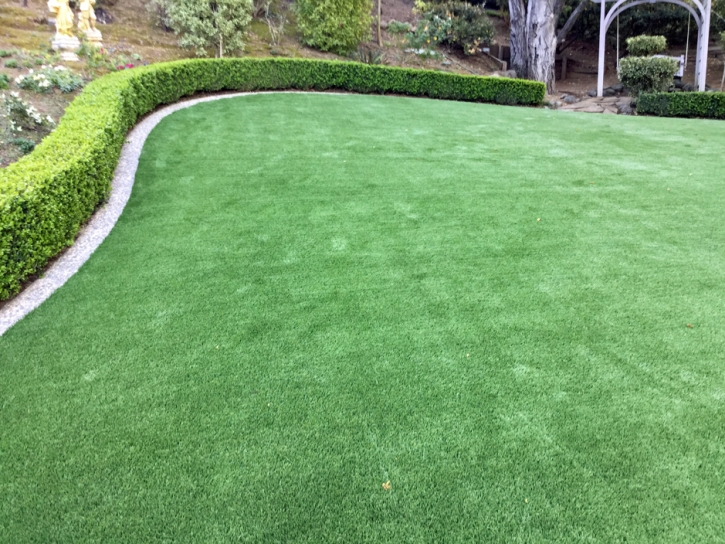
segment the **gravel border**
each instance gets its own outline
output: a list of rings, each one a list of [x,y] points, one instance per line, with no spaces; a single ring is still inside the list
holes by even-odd
[[[154,112],[145,118],[134,127],[127,136],[112,180],[110,197],[107,203],[96,211],[80,231],[74,243],[45,272],[42,277],[31,283],[18,295],[0,308],[0,336],[46,300],[78,271],[108,235],[121,215],[131,194],[140,155],[147,137],[156,125],[165,117],[177,111],[204,102],[249,95],[270,93],[243,92],[202,97],[175,103]]]

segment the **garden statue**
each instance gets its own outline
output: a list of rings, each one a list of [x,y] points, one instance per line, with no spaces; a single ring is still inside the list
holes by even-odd
[[[78,28],[86,37],[90,43],[98,47],[101,47],[102,36],[100,31],[96,29],[96,17],[94,9],[96,0],[81,0],[80,5],[80,11],[78,15]]]
[[[63,60],[77,61],[78,59],[74,52],[81,46],[78,38],[72,34],[73,22],[73,13],[69,5],[69,0],[49,0],[48,5],[49,11],[55,15],[56,33],[52,43],[52,49],[64,51],[60,54]]]

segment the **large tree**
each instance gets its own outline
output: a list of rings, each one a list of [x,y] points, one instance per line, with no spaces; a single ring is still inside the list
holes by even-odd
[[[548,92],[554,92],[554,67],[557,43],[556,28],[557,22],[565,0],[509,0],[509,6],[511,25],[511,65],[519,77],[538,80],[546,83]]]

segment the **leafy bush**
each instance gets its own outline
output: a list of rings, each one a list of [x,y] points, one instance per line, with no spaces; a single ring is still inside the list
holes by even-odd
[[[423,19],[419,20],[416,29],[408,33],[405,37],[407,42],[413,47],[417,49],[426,49],[432,46],[447,42],[452,36],[453,20],[449,17],[443,17],[429,12]]]
[[[660,92],[660,93],[641,94],[637,100],[637,113],[669,117],[694,117],[718,119],[725,119],[725,92],[706,92],[670,93]]]
[[[10,140],[10,143],[17,146],[20,150],[23,155],[25,155],[33,151],[36,145],[34,141],[24,138],[15,138]]]
[[[2,73],[0,73],[0,90],[7,89],[9,88],[10,77],[6,74]]]
[[[350,56],[353,60],[366,64],[376,65],[383,64],[385,59],[384,51],[377,49],[371,49],[363,47],[359,47],[357,51],[353,52]]]
[[[198,56],[207,56],[207,49],[212,48],[222,57],[225,53],[237,50],[241,50],[244,46],[244,36],[251,19],[253,8],[253,0],[216,0],[212,2],[195,0],[154,0],[153,4],[164,14],[164,21],[175,33],[180,36],[179,45],[184,48],[194,49]]]
[[[474,54],[480,46],[489,45],[495,36],[495,29],[483,6],[474,6],[460,2],[450,2],[442,4],[432,5],[420,4],[420,9],[426,10],[415,31],[405,36],[413,47],[426,47],[441,44],[447,44],[459,47],[467,54]]]
[[[8,68],[16,68],[18,67],[18,63],[17,60],[13,59],[12,59],[5,62],[5,67]]]
[[[665,36],[654,36],[642,35],[626,39],[626,42],[629,55],[639,57],[647,57],[664,52],[667,48],[667,42]]]
[[[13,55],[12,51],[4,50],[0,49],[0,58],[5,58]]]
[[[64,93],[69,93],[82,87],[84,83],[82,77],[69,70],[63,66],[59,65],[54,67],[45,67],[35,74],[31,69],[29,74],[19,76],[16,80],[17,85],[23,89],[43,93],[51,91],[53,88],[57,88]]]
[[[372,0],[297,0],[295,4],[298,17],[297,22],[298,28],[302,35],[302,41],[306,44],[324,51],[331,51],[338,54],[346,54],[354,50],[363,41],[370,37]]]
[[[8,128],[11,133],[18,133],[24,130],[33,130],[40,127],[51,127],[56,126],[50,116],[43,117],[34,106],[30,105],[21,98],[17,92],[12,92],[3,96],[3,101],[8,121]]]
[[[678,64],[675,60],[668,58],[640,57],[626,57],[620,60],[619,75],[620,80],[633,96],[637,96],[641,93],[663,91],[667,90],[673,81],[674,75],[678,69]]]
[[[472,5],[462,2],[450,2],[433,7],[433,14],[444,15],[451,18],[453,23],[450,43],[461,47],[466,54],[474,54],[480,46],[486,46],[491,44],[495,36],[495,29],[486,12],[483,5]]]
[[[410,23],[404,22],[399,22],[395,20],[388,21],[387,30],[390,33],[405,33],[411,31],[411,27]]]
[[[5,299],[18,291],[21,282],[40,270],[53,256],[72,243],[81,225],[107,197],[112,176],[127,132],[138,118],[161,104],[173,102],[196,92],[274,90],[288,89],[317,90],[335,89],[364,93],[388,93],[444,99],[484,102],[506,102],[530,105],[540,105],[545,95],[545,85],[539,82],[501,78],[491,78],[354,63],[300,59],[193,59],[152,65],[111,73],[90,83],[70,105],[57,129],[42,141],[33,152],[0,172],[0,299]]]

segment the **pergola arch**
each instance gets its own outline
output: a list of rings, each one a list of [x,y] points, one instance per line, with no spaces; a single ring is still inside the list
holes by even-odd
[[[706,78],[711,6],[711,0],[704,0],[704,4],[699,0],[691,0],[695,7],[682,0],[591,0],[596,3],[600,3],[600,30],[597,96],[603,95],[605,49],[606,45],[606,34],[611,24],[618,15],[629,8],[644,4],[661,2],[675,4],[688,10],[695,20],[698,27],[698,37],[696,53],[696,63],[695,82],[699,91],[704,91]],[[606,7],[606,1],[614,1],[614,5],[608,11]]]

